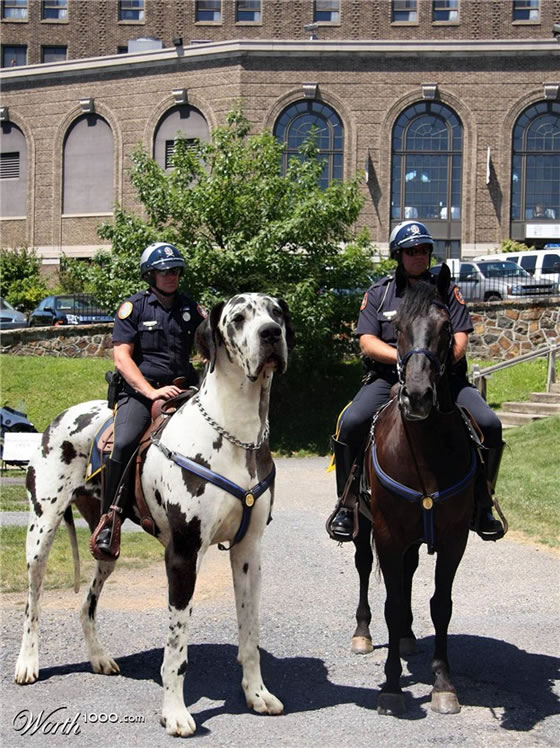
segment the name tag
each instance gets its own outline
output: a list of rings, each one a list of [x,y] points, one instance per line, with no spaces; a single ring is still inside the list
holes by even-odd
[[[157,320],[154,320],[150,321],[143,321],[143,325],[148,328],[149,328],[153,327],[157,325]]]
[[[391,311],[383,312],[383,316],[388,320],[392,320],[395,316],[397,313],[396,309],[395,311]]]

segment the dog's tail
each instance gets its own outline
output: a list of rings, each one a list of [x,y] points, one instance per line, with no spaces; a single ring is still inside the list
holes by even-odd
[[[64,519],[67,529],[69,535],[72,552],[74,571],[74,582],[73,587],[75,593],[78,593],[80,588],[80,566],[79,553],[76,533],[71,504],[66,509],[64,515]]]

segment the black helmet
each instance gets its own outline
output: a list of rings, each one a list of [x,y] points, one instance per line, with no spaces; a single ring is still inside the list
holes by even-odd
[[[140,262],[140,267],[141,277],[152,285],[151,271],[163,270],[177,267],[182,269],[185,267],[185,263],[177,248],[173,245],[163,242],[155,242],[150,245],[143,251]]]
[[[430,244],[430,254],[433,248],[433,238],[424,224],[420,222],[412,220],[408,220],[400,223],[392,230],[390,237],[390,255],[392,259],[398,259],[402,249],[423,244]]]

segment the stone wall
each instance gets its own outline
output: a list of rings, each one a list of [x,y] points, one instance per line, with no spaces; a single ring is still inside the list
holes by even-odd
[[[560,298],[554,297],[534,303],[530,301],[482,302],[469,304],[474,330],[469,339],[468,357],[486,360],[506,360],[540,347],[547,343],[560,343]],[[24,329],[0,332],[0,354],[40,356],[73,357],[86,356],[112,358],[111,334],[113,325],[109,324]]]

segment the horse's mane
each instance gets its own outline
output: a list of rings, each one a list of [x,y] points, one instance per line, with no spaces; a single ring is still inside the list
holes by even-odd
[[[419,281],[413,286],[409,286],[406,291],[401,305],[398,311],[396,319],[396,323],[406,320],[427,315],[434,300],[439,298],[436,286],[431,283],[424,281]]]

